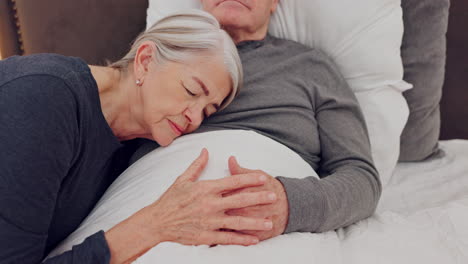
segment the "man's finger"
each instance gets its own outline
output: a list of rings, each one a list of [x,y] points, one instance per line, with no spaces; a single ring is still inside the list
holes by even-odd
[[[219,221],[215,224],[218,226],[218,229],[237,230],[242,230],[263,231],[267,231],[273,229],[273,223],[271,220],[260,218],[256,218],[237,216],[227,216],[216,220]]]
[[[228,164],[231,175],[241,174],[245,174],[254,171],[242,167],[238,164],[237,159],[233,156],[231,156],[228,160]]]
[[[178,181],[182,180],[195,181],[197,180],[206,166],[208,162],[208,152],[206,148],[203,148],[200,154],[192,163],[187,169],[180,177],[179,175]]]

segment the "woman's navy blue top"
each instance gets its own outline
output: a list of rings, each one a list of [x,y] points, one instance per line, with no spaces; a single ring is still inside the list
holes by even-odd
[[[123,146],[114,135],[104,117],[101,108],[97,85],[87,64],[82,59],[50,54],[41,54],[21,57],[17,56],[0,61],[0,263],[40,263],[56,245],[74,231],[89,213],[108,187],[128,164]],[[103,231],[99,231],[66,253],[45,261],[45,263],[109,263],[110,254]]]

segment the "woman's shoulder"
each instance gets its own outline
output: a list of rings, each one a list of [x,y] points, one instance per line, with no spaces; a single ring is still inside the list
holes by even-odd
[[[0,61],[0,86],[15,79],[23,77],[28,77],[36,75],[41,76],[49,76],[52,78],[58,78],[65,79],[71,72],[84,72],[89,71],[89,68],[83,60],[75,57],[69,57],[57,54],[52,54],[45,53],[41,54],[37,54],[25,56],[14,56]]]

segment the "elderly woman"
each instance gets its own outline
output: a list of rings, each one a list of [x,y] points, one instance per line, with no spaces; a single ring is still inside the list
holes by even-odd
[[[99,198],[123,168],[119,168],[118,155],[122,148],[120,141],[141,137],[151,138],[164,147],[181,135],[196,130],[203,119],[229,104],[235,95],[241,82],[242,70],[235,46],[213,17],[200,11],[170,16],[161,20],[137,38],[130,51],[124,58],[108,67],[89,66],[81,59],[48,54],[9,58],[0,62],[0,214],[0,258],[2,263],[39,263],[55,245],[69,235],[89,213]],[[244,187],[262,185],[265,179],[253,173],[238,179],[230,178],[207,182],[195,181],[207,157],[207,151],[203,150],[199,158],[191,166],[157,202],[141,210],[105,233],[101,231],[89,237],[70,251],[46,261],[46,263],[118,263],[130,261],[161,241],[171,241],[188,244],[252,244],[259,240],[254,236],[220,231],[221,227],[236,230],[267,230],[272,224],[264,219],[231,217],[221,212],[225,210],[272,202],[266,191],[223,198],[219,193]],[[211,211],[204,208],[207,203],[214,205]],[[190,199],[179,197],[190,192]]]

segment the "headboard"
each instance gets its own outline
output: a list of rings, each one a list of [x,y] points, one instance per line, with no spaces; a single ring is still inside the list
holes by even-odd
[[[86,0],[82,1],[68,0],[43,0],[39,1],[21,0],[0,0],[0,49],[4,58],[16,54],[25,55],[35,53],[48,52],[80,57],[84,59],[90,64],[104,65],[107,60],[113,61],[123,56],[128,51],[132,40],[146,27],[146,10],[148,6],[148,0]]]
[[[104,65],[108,60],[113,61],[123,56],[130,46],[131,41],[145,28],[148,0],[43,0],[39,1],[21,0],[0,0],[0,48],[3,58],[17,54],[24,55],[43,52],[49,52],[81,57],[91,64]],[[468,31],[464,28],[468,23],[468,0],[452,0],[451,4],[447,42],[447,60],[445,81],[441,106],[441,139],[448,139],[459,138],[468,139],[468,74]]]
[[[468,1],[464,0],[451,0],[451,4],[447,37],[447,56],[445,80],[441,104],[441,139],[464,138],[468,138],[468,51],[467,47],[468,43],[468,32],[465,27],[468,25]]]

